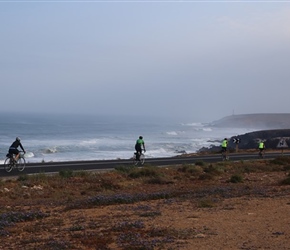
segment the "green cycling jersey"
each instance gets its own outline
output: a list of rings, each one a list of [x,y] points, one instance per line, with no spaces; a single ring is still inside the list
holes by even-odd
[[[138,139],[136,142],[136,144],[140,145],[144,145],[144,140],[142,139]]]

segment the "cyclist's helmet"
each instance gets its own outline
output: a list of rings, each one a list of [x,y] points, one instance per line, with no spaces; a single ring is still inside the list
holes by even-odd
[[[143,137],[141,136],[139,136],[139,139],[143,139]]]
[[[224,138],[224,140],[227,140],[227,138]]]
[[[16,137],[16,141],[19,141],[20,143],[20,138],[18,137]]]

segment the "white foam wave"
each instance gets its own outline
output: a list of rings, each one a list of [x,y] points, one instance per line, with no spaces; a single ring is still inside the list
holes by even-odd
[[[92,140],[85,140],[80,142],[81,145],[88,145],[95,144],[100,140],[94,139],[90,139]]]
[[[175,155],[173,151],[171,151],[171,152],[165,149],[165,148],[161,148],[159,149],[147,150],[145,154],[146,156],[146,157],[150,158],[159,157],[168,157],[176,155],[176,152]]]
[[[184,123],[186,124],[182,123],[182,126],[189,126],[200,127],[205,126],[201,123],[196,122],[192,123]]]
[[[174,131],[170,131],[172,132],[166,132],[166,134],[170,135],[174,135],[174,136],[178,135],[178,133]]]
[[[33,152],[26,152],[24,156],[26,158],[30,158],[34,157],[34,156]]]
[[[57,150],[54,146],[54,148],[47,148],[42,150],[42,153],[47,154],[52,154],[57,152]]]

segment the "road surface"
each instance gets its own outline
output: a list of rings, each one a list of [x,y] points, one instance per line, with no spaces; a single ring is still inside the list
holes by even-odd
[[[19,173],[17,169],[13,169],[9,174],[4,170],[4,166],[0,167],[0,177],[17,176],[20,174],[26,174],[49,173],[57,173],[62,170],[71,170],[75,171],[79,170],[89,170],[94,171],[107,170],[111,170],[118,166],[127,166],[132,165],[132,159],[121,159],[119,160],[109,160],[87,161],[56,162],[42,163],[27,163],[24,171]],[[156,158],[146,158],[145,165],[149,164],[153,166],[164,166],[180,164],[193,164],[197,162],[206,162],[208,163],[221,161],[221,154],[211,154],[209,155],[202,155],[196,156],[184,157]],[[258,154],[256,153],[239,153],[237,154],[230,154],[230,161],[250,160],[259,159]],[[266,159],[274,158],[282,155],[279,153],[266,153],[265,156]],[[289,156],[290,153],[284,153],[283,156]]]

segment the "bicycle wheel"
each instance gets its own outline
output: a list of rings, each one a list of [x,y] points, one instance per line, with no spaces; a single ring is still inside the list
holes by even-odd
[[[4,168],[6,172],[11,172],[13,168],[12,159],[8,157],[5,159],[4,166]]]
[[[140,156],[140,161],[141,165],[143,165],[145,161],[145,156],[146,155],[142,154]]]
[[[132,160],[133,158],[133,165],[136,165],[134,166],[138,165],[139,161],[137,161],[136,157],[136,153],[134,153]]]
[[[17,168],[19,172],[20,170],[20,172],[24,170],[25,168],[26,163],[24,158],[22,157],[20,157],[17,162]]]

